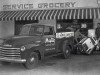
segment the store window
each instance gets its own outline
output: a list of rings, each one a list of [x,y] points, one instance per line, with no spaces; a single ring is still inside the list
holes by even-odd
[[[57,32],[62,32],[68,27],[75,29],[76,28],[80,28],[81,33],[87,36],[88,34],[88,29],[93,29],[93,19],[80,19],[72,20],[74,19],[70,20],[57,20],[57,24],[58,28],[57,26]],[[67,30],[66,29],[66,31],[67,31]]]

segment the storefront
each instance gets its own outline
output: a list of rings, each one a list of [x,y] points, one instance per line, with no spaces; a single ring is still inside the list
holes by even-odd
[[[100,4],[100,0],[56,0],[58,1],[54,0],[29,0],[31,1],[25,0],[6,0],[8,1],[3,0],[5,1],[0,1],[0,38],[13,35],[17,35],[19,32],[22,25],[29,23],[47,23],[52,25],[60,24],[64,26],[65,25],[76,26],[80,26],[82,30],[81,31],[86,35],[87,35],[87,29],[97,28],[96,27],[97,23],[99,23],[100,21],[100,7],[99,9]],[[86,32],[84,32],[85,30]]]

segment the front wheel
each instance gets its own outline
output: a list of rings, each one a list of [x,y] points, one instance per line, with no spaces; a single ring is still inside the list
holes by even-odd
[[[66,42],[64,42],[62,48],[63,52],[63,56],[65,59],[69,57],[71,52],[71,50],[69,46],[68,47]]]
[[[31,54],[30,52],[26,59],[26,63],[23,63],[24,66],[28,69],[32,69],[36,67],[38,63],[38,54],[36,52],[32,52]]]

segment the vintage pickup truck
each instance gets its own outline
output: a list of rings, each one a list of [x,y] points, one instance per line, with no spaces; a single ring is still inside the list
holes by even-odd
[[[50,56],[54,56],[57,55],[62,54],[64,58],[68,58],[69,57],[71,52],[73,49],[73,42],[74,32],[69,29],[66,28],[65,30],[60,28],[58,27],[60,26],[55,25],[41,24],[37,23],[33,23],[31,24],[27,24],[22,27],[20,32],[19,35],[15,36],[11,36],[11,37],[4,38],[3,43],[0,44],[0,62],[4,63],[13,62],[18,63],[22,63],[27,69],[31,69],[37,66],[38,62],[38,61]]]

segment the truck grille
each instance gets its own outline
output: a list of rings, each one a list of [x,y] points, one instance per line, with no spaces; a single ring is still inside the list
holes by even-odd
[[[18,48],[6,48],[0,47],[0,58],[6,57],[11,58],[21,58],[20,53],[20,49]]]

